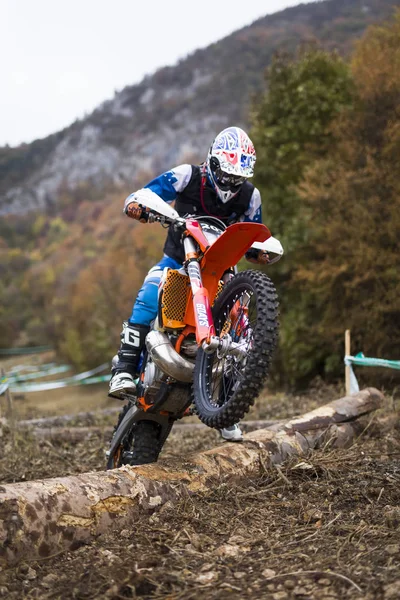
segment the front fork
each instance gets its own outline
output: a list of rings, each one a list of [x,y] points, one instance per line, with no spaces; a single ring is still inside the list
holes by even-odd
[[[196,340],[206,353],[212,353],[218,350],[221,357],[225,356],[229,353],[242,358],[248,354],[242,345],[232,341],[231,335],[227,334],[220,337],[216,335],[211,309],[208,290],[203,286],[200,267],[198,260],[198,255],[197,248],[193,240],[189,237],[185,237],[184,242],[187,270],[193,295],[193,305],[196,324]]]
[[[215,337],[215,329],[212,316],[208,290],[203,286],[200,267],[198,260],[198,254],[196,246],[194,242],[189,236],[184,239],[184,247],[187,266],[187,270],[193,295],[193,304],[196,326],[196,340],[199,346],[204,342],[208,343],[211,337]]]

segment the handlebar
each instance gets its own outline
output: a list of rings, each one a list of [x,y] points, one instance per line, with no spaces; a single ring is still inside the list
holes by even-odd
[[[178,218],[173,219],[169,217],[155,213],[150,210],[148,223],[158,222],[163,225],[171,225],[177,228],[181,228],[185,227],[186,223],[186,219],[181,217],[176,217]]]

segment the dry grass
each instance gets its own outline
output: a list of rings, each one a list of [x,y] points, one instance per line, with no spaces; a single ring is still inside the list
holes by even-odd
[[[400,436],[398,430],[386,433],[383,439],[367,437],[348,450],[332,451],[327,454],[316,452],[305,460],[294,459],[279,470],[262,468],[253,478],[230,487],[216,480],[214,490],[206,495],[189,497],[175,506],[166,505],[156,512],[146,513],[131,528],[102,538],[71,553],[36,562],[26,563],[2,573],[0,579],[4,595],[11,599],[22,598],[147,598],[151,599],[228,598],[315,599],[368,598],[398,599],[400,590],[400,462]]]
[[[263,468],[250,479],[229,486],[217,480],[211,493],[191,496],[173,506],[167,504],[157,511],[142,513],[140,520],[121,532],[115,532],[75,551],[44,560],[28,562],[0,573],[0,596],[11,599],[114,599],[133,598],[178,600],[203,599],[341,600],[347,598],[397,600],[400,594],[400,427],[391,402],[382,417],[391,415],[384,426],[372,426],[351,449],[315,453],[303,459],[295,459],[278,469]],[[73,444],[57,441],[41,441],[22,432],[5,430],[0,440],[0,481],[9,482],[104,469],[104,441],[101,436]],[[264,394],[248,418],[282,418],[305,412],[342,395],[343,391],[318,385],[307,395]],[[217,432],[208,430],[172,433],[161,457],[180,456],[220,443]],[[90,424],[110,424],[116,417],[97,417]],[[49,412],[36,406],[35,416]],[[74,405],[75,412],[87,409],[79,403]],[[87,420],[78,420],[76,424],[88,425]]]

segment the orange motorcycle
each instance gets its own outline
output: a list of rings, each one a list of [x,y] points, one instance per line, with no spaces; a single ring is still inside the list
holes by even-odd
[[[275,288],[268,276],[256,269],[237,272],[236,265],[251,247],[266,251],[270,257],[269,264],[278,261],[284,252],[281,245],[264,224],[242,222],[227,226],[215,217],[207,216],[181,218],[175,210],[150,190],[141,190],[140,203],[150,211],[150,221],[178,229],[181,233],[185,254],[184,265],[178,270],[168,268],[164,270],[158,293],[158,314],[146,338],[146,349],[143,355],[137,387],[137,396],[127,398],[112,438],[108,455],[107,469],[115,468],[125,464],[142,464],[156,461],[175,421],[195,412],[201,421],[209,427],[220,429],[232,426],[240,420],[254,403],[268,375],[271,361],[278,337],[278,303]]]

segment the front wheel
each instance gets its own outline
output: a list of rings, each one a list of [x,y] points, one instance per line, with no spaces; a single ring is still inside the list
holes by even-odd
[[[235,355],[218,350],[210,354],[205,353],[202,349],[198,350],[195,366],[193,388],[193,400],[200,420],[208,426],[219,429],[231,426],[239,421],[254,403],[269,373],[270,365],[277,342],[278,334],[278,304],[276,291],[270,279],[260,271],[250,270],[238,274],[226,285],[216,301],[213,310],[214,323],[217,335],[221,337],[229,335],[233,341],[240,345],[244,350],[242,355]]]

